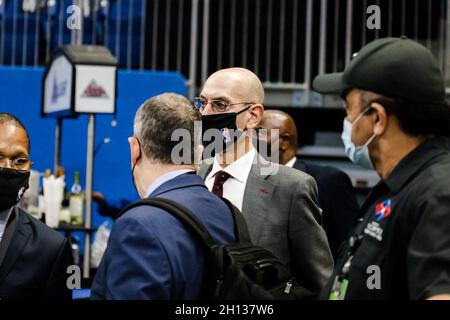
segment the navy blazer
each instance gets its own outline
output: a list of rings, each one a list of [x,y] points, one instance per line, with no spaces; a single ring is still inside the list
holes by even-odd
[[[337,252],[342,243],[346,238],[348,234],[357,221],[359,208],[350,178],[343,172],[335,168],[328,166],[322,166],[299,160],[297,160],[293,167],[310,175],[315,179],[318,187],[319,205],[322,210],[322,217],[323,227],[327,235],[331,251],[335,259]]]
[[[72,251],[68,240],[46,225],[30,216],[17,206],[13,211],[15,225],[7,247],[2,242],[0,251],[5,250],[5,254],[0,264],[0,299],[71,299],[71,293],[66,284],[68,278],[67,269],[73,262]]]
[[[141,206],[130,210],[117,219],[112,229],[107,248],[94,280],[92,288],[91,298],[96,299],[195,299],[199,298],[203,275],[204,265],[204,250],[188,230],[175,218],[161,209],[149,206]],[[230,210],[222,200],[208,191],[201,177],[193,173],[187,173],[176,177],[164,183],[153,192],[149,197],[160,197],[173,200],[190,209],[205,226],[215,241],[222,244],[231,243],[235,241],[233,220]]]

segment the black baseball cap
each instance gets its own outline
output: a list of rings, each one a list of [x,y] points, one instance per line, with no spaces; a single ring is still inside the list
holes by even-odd
[[[426,47],[403,36],[399,38],[382,38],[369,43],[355,54],[343,72],[319,75],[313,80],[313,89],[320,93],[329,93],[342,94],[349,89],[355,88],[373,92],[390,97],[403,98],[415,102],[445,104],[445,81],[438,63],[432,53]]]

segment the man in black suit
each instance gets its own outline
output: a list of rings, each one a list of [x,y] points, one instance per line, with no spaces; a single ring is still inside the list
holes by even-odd
[[[0,112],[0,299],[71,299],[71,292],[67,286],[67,267],[73,263],[69,242],[52,229],[35,219],[19,208],[17,204],[28,186],[31,163],[29,157],[30,146],[28,134],[22,123],[15,116]]]
[[[279,153],[280,163],[297,169],[311,175],[316,181],[318,187],[319,201],[319,205],[322,210],[323,227],[327,235],[331,251],[335,258],[340,245],[345,239],[348,233],[355,223],[357,218],[359,208],[354,195],[353,187],[349,178],[345,173],[333,167],[317,165],[310,162],[302,161],[296,157],[297,147],[297,129],[294,120],[287,113],[277,110],[266,110],[263,117],[260,127],[266,129],[279,129]]]

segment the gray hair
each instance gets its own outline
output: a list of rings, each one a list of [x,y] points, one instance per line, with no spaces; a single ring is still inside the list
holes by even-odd
[[[201,120],[201,116],[198,111],[188,99],[178,94],[172,93],[166,93],[153,97],[142,104],[136,113],[134,121],[134,135],[139,140],[142,150],[147,158],[151,161],[164,164],[175,164],[171,157],[172,151],[178,142],[172,140],[172,135],[175,130],[184,130],[189,133],[190,153],[189,157],[194,164],[195,146],[194,123]]]

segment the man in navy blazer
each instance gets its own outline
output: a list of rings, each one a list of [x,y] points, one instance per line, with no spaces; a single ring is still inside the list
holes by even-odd
[[[196,299],[200,297],[204,270],[204,250],[190,232],[175,218],[163,210],[148,206],[140,206],[130,210],[117,219],[112,230],[107,248],[93,283],[91,299]],[[141,198],[152,197],[160,197],[173,200],[188,208],[205,226],[217,243],[231,243],[235,240],[233,218],[227,206],[220,198],[209,192],[201,178],[195,174],[194,157],[194,122],[200,120],[200,114],[185,97],[174,94],[164,94],[146,101],[137,111],[134,122],[134,136],[129,138],[133,179],[136,188]],[[179,141],[171,141],[172,133],[178,129],[190,134],[189,148],[183,150],[182,161],[177,161],[171,153]]]
[[[0,300],[10,300],[23,299],[70,300],[72,296],[71,291],[68,286],[68,267],[73,264],[73,257],[69,241],[57,232],[40,221],[35,219],[19,207],[19,201],[28,187],[31,166],[30,155],[30,141],[28,133],[22,122],[14,115],[0,112]]]
[[[327,235],[328,240],[333,257],[336,258],[337,251],[356,222],[358,217],[359,207],[355,197],[353,187],[350,179],[345,173],[335,168],[328,166],[323,166],[300,160],[296,157],[297,149],[297,129],[294,120],[287,113],[277,110],[267,110],[264,114],[260,127],[266,129],[279,129],[279,151],[280,163],[299,170],[312,176],[316,181],[318,188],[319,205],[322,210],[322,215],[323,227]]]

